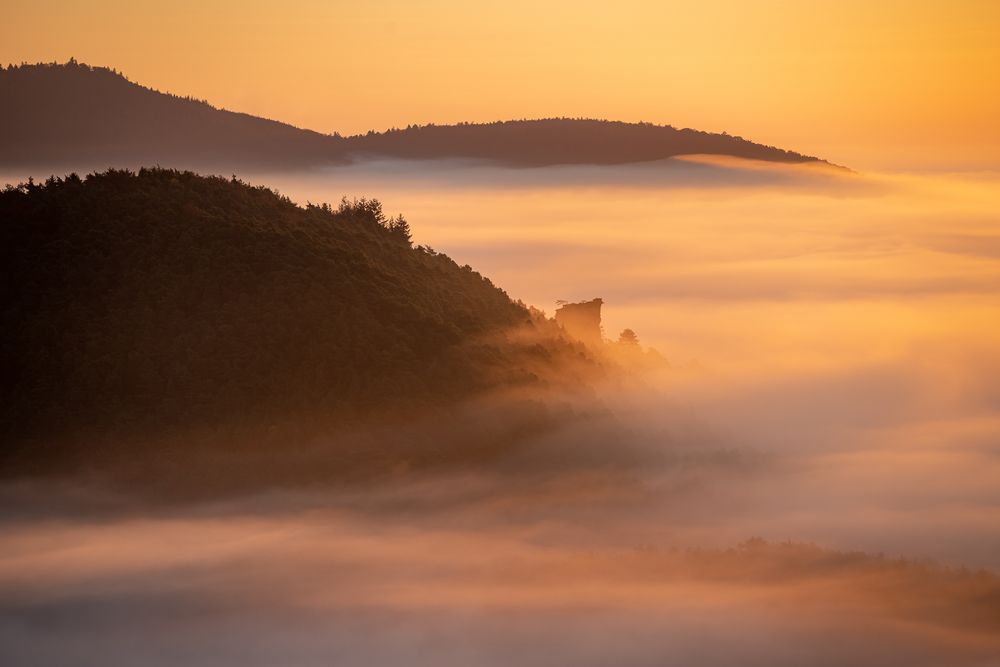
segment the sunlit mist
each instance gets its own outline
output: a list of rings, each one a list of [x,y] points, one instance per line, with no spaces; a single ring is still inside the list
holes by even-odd
[[[1000,664],[1000,108],[1000,6],[985,2],[631,2],[618,3],[288,2],[71,3],[59,0],[0,11],[0,331],[0,665],[261,667],[277,665],[828,667],[988,667]]]

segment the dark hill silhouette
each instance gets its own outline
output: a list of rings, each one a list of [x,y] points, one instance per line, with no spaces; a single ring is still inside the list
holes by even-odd
[[[579,360],[583,347],[560,338],[555,324],[529,312],[479,274],[429,249],[411,246],[405,220],[385,218],[378,203],[370,200],[301,208],[269,190],[232,180],[161,169],[144,169],[137,172],[111,171],[81,179],[75,176],[0,191],[0,265],[3,271],[2,350],[0,354],[3,454],[23,462],[61,458],[76,443],[110,442],[121,438],[230,424],[277,424],[314,418],[321,422],[417,412],[501,388],[539,385],[562,355]]]
[[[738,137],[656,125],[567,118],[442,126],[430,125],[348,137],[320,134],[278,122],[215,108],[206,102],[157,92],[134,83],[115,71],[72,62],[64,64],[20,65],[0,69],[0,164],[67,168],[153,165],[222,170],[303,168],[374,157],[418,160],[460,158],[491,161],[511,166],[536,166],[562,164],[624,164],[692,154],[711,154],[787,163],[818,162],[815,158],[751,142]]]
[[[0,70],[0,160],[5,164],[55,166],[85,166],[194,165],[210,164],[218,166],[288,168],[319,164],[337,159],[339,148],[336,138],[301,129],[286,124],[216,108],[203,101],[161,93],[135,84],[113,70],[71,62],[64,64],[15,66]]]
[[[557,118],[553,119],[506,121],[482,124],[467,123],[449,126],[430,125],[350,137],[346,141],[349,153],[354,156],[376,156],[419,160],[426,159],[467,158],[494,161],[513,166],[546,166],[560,164],[602,164],[613,165],[652,161],[684,155],[707,154],[786,163],[820,162],[817,158],[754,143],[739,137],[650,124],[586,119]]]

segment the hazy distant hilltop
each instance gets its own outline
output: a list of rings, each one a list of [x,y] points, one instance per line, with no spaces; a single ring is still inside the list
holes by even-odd
[[[34,165],[76,168],[80,162],[100,168],[109,166],[202,165],[284,168],[316,164],[336,158],[338,147],[337,139],[282,123],[215,108],[203,101],[161,93],[132,82],[114,70],[71,62],[65,64],[13,66],[0,71],[0,156],[0,162],[10,165]]]
[[[708,154],[786,163],[819,162],[817,158],[754,143],[740,137],[651,124],[589,119],[554,118],[550,119],[505,121],[438,126],[416,126],[379,133],[374,132],[345,139],[348,153],[353,157],[366,156],[414,159],[470,158],[492,161],[512,166],[547,166],[561,164],[600,164],[613,165],[652,161],[684,155]]]
[[[659,160],[682,155],[709,154],[784,163],[819,162],[818,158],[758,144],[739,137],[642,123],[566,118],[418,126],[348,137],[323,134],[267,119],[216,108],[204,101],[159,92],[132,82],[113,69],[89,66],[72,60],[67,63],[0,67],[0,164],[8,166],[34,166],[78,168],[153,165],[220,169],[289,169],[348,163],[369,158],[420,160],[439,159],[475,159],[514,167],[566,164],[615,165]]]

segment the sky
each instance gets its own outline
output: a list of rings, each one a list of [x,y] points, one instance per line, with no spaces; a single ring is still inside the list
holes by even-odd
[[[143,3],[121,1],[18,3],[0,0],[0,63],[76,60],[118,68],[133,80],[160,90],[206,99],[216,105],[327,132],[354,133],[412,124],[563,116],[645,121],[730,133],[862,169],[979,171],[1000,167],[1000,39],[1000,3],[984,0],[925,1],[727,0],[586,2],[582,1],[471,3],[458,0],[374,0],[369,2],[232,0]]]

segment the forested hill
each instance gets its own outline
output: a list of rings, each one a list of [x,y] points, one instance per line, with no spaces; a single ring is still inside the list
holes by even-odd
[[[555,118],[474,124],[470,123],[446,126],[430,125],[350,137],[346,140],[348,153],[353,156],[375,156],[417,160],[426,159],[461,158],[493,161],[512,166],[541,166],[561,164],[624,164],[659,160],[684,155],[707,154],[786,163],[819,162],[817,158],[754,143],[739,137],[644,123],[629,123],[588,119]]]
[[[556,325],[534,316],[477,272],[427,248],[411,246],[405,219],[384,217],[377,202],[368,200],[302,208],[269,190],[232,180],[161,169],[144,169],[138,172],[112,171],[83,178],[72,176],[0,191],[0,264],[3,272],[1,433],[9,455],[17,443],[54,443],[59,435],[140,433],[232,422],[269,423],[303,415],[332,418],[395,414],[458,400],[495,388],[541,382],[540,368],[562,353],[579,357],[580,348],[544,327]],[[503,334],[513,326],[538,332],[541,343],[509,344]]]
[[[161,93],[131,82],[122,75],[107,68],[89,66],[72,61],[66,64],[26,65],[0,69],[0,164],[54,167],[93,167],[159,165],[195,167],[203,165],[237,168],[290,168],[321,164],[337,159],[339,143],[335,138],[274,121],[215,108],[204,101]]]
[[[0,165],[80,169],[157,165],[222,171],[304,168],[375,158],[399,158],[418,160],[459,158],[489,161],[511,166],[535,166],[565,164],[625,164],[693,154],[712,154],[786,163],[818,162],[815,158],[752,142],[738,137],[649,124],[577,119],[522,120],[480,124],[430,125],[348,137],[320,134],[278,122],[215,108],[206,102],[160,93],[132,82],[113,70],[71,62],[64,64],[9,66],[0,71]]]

